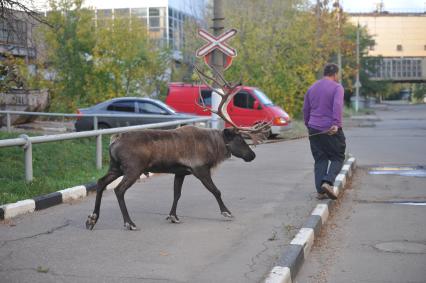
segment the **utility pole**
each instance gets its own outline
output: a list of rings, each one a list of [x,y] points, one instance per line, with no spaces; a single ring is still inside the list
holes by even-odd
[[[221,35],[221,34],[224,29],[224,23],[223,0],[214,0],[213,5],[213,35],[217,37]],[[217,70],[219,74],[223,76],[224,64],[224,60],[222,51],[217,50],[213,50],[212,57],[212,66]],[[221,99],[219,95],[213,91],[212,94],[212,109],[217,111]],[[212,128],[220,128],[220,118],[216,114],[212,113]],[[218,74],[214,73],[213,76],[215,80],[220,81]],[[213,86],[215,88],[219,91],[219,86],[214,83]]]
[[[339,83],[342,84],[342,65],[341,46],[341,17],[342,9],[340,5],[339,0],[335,0],[334,4],[333,5],[337,12],[337,32],[338,36],[337,40],[338,48],[337,60],[337,64],[339,68]]]
[[[357,25],[356,42],[356,57],[357,69],[355,87],[356,91],[355,110],[357,113],[359,110],[359,90],[361,86],[361,84],[359,80],[360,60],[359,47],[360,43],[359,34],[359,21]]]

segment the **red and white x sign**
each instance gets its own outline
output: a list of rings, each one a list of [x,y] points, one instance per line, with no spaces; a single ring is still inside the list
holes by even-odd
[[[202,38],[208,42],[208,43],[197,50],[196,54],[199,58],[205,56],[211,52],[215,49],[219,49],[226,55],[234,58],[237,54],[236,49],[232,48],[225,43],[226,40],[232,37],[237,33],[237,29],[231,29],[224,33],[218,37],[212,35],[203,29],[199,29],[198,33]]]

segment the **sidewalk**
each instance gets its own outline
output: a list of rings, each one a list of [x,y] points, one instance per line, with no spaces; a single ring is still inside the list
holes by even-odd
[[[348,144],[351,151],[356,155],[359,166],[350,190],[345,193],[340,208],[330,221],[311,254],[310,259],[306,261],[295,282],[310,283],[326,282],[330,283],[351,282],[369,283],[373,282],[406,283],[426,283],[426,197],[424,171],[426,161],[424,151],[426,112],[426,105],[394,105],[383,111],[376,111],[380,119],[373,128],[357,128],[347,132]]]

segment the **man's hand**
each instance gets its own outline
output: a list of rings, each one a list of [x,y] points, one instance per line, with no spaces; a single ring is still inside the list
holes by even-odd
[[[337,133],[338,131],[338,126],[334,125],[333,126],[332,125],[328,131],[328,135],[333,135]]]

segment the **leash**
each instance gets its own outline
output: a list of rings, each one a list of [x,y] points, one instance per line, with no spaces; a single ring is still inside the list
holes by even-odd
[[[323,131],[321,132],[308,135],[308,137],[310,137],[323,134],[328,134],[329,132],[329,130],[325,130],[327,131]]]

